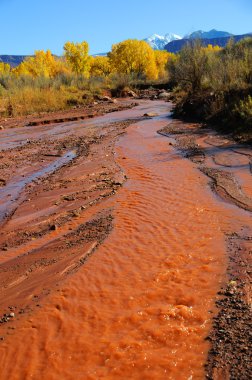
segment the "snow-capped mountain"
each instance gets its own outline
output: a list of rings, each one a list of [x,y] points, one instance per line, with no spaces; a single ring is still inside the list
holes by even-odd
[[[166,45],[170,42],[176,40],[182,39],[182,37],[178,35],[170,33],[169,33],[164,36],[158,35],[159,34],[154,34],[151,36],[143,40],[146,41],[153,49],[158,50],[163,50]]]
[[[225,31],[219,31],[215,29],[213,29],[207,32],[200,30],[194,32],[190,34],[185,36],[184,38],[189,39],[198,39],[196,38],[205,39],[220,38],[225,37],[229,37],[234,36],[230,33]]]

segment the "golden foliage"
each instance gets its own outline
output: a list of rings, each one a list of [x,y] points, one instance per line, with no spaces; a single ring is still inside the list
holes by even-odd
[[[168,73],[167,66],[169,60],[175,59],[175,54],[167,52],[166,50],[156,50],[155,52],[154,50],[156,64],[158,72],[158,77],[159,79],[163,79],[167,77]]]
[[[0,62],[0,74],[9,74],[11,70],[11,69],[10,65],[2,62]]]
[[[119,73],[130,74],[136,75],[138,77],[144,77],[147,79],[157,79],[158,75],[158,70],[156,65],[155,56],[153,49],[144,41],[140,41],[132,39],[129,39],[114,45],[113,44],[111,53],[109,53],[109,57],[111,61],[111,64],[114,70]]]
[[[205,52],[209,53],[214,52],[212,53],[219,52],[221,49],[222,51],[222,48],[216,45],[216,46],[211,45],[213,44],[208,44],[208,46],[206,47],[202,47],[202,48]]]
[[[79,75],[84,75],[85,77],[89,77],[90,67],[90,59],[88,55],[89,50],[89,46],[87,42],[85,41],[84,41],[80,43],[66,42],[64,46],[65,55],[66,61],[70,67],[73,72]]]
[[[63,61],[55,58],[49,50],[45,51],[41,50],[39,51],[35,51],[35,55],[28,58],[13,70],[13,73],[19,75],[29,75],[33,77],[40,77],[52,78],[56,76],[61,73],[67,72],[67,69]]]
[[[106,56],[99,56],[95,57],[90,57],[90,75],[93,76],[97,77],[108,76],[112,71],[112,69],[109,58]]]

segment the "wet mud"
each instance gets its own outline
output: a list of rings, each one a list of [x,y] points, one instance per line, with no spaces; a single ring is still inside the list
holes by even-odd
[[[251,269],[252,261],[251,257],[252,245],[251,227],[247,224],[240,232],[226,233],[228,258],[227,279],[226,283],[219,292],[220,298],[216,303],[219,313],[213,320],[213,327],[207,339],[212,343],[206,366],[206,379],[242,379],[246,380],[252,378],[251,363],[251,353],[252,349],[250,328],[252,319],[251,308]],[[209,184],[213,191],[222,199],[229,204],[237,206],[247,211],[252,212],[252,199],[251,195],[252,185],[251,169],[252,149],[250,145],[238,144],[228,135],[219,135],[211,129],[207,129],[198,124],[184,123],[178,120],[174,120],[159,132],[175,139],[174,145],[179,148],[182,154],[197,164],[198,168],[212,180]]]
[[[183,152],[185,157],[190,159],[199,165],[199,169],[212,179],[212,183],[213,190],[225,200],[242,208],[249,211],[252,211],[251,174],[252,150],[250,146],[238,144],[229,136],[220,136],[212,130],[205,128],[198,124],[184,123],[178,120],[174,120],[167,126],[158,132],[161,134],[175,138],[177,147]]]
[[[86,120],[58,124],[38,125],[1,131],[1,193],[9,202],[7,209],[2,209],[0,244],[0,296],[0,357],[1,379],[168,379],[202,379],[206,377],[220,379],[233,373],[230,369],[231,358],[220,361],[222,352],[218,333],[223,334],[218,321],[222,321],[218,313],[230,291],[241,295],[243,302],[248,303],[247,273],[242,276],[238,269],[242,267],[238,248],[242,238],[247,250],[242,262],[247,266],[251,229],[251,213],[228,199],[217,196],[208,185],[210,178],[203,173],[203,166],[213,169],[221,163],[221,170],[230,169],[238,190],[244,192],[243,204],[250,196],[250,184],[247,172],[250,162],[247,150],[242,149],[239,165],[244,166],[244,171],[234,171],[228,151],[223,155],[218,138],[199,134],[196,139],[190,132],[197,126],[184,125],[181,142],[172,132],[171,105],[162,101],[141,100],[135,108]],[[205,145],[199,147],[202,137],[204,145],[209,138],[212,148],[219,152],[209,166]],[[236,259],[237,265],[230,267],[227,251]],[[237,335],[234,331],[230,342],[235,342]],[[177,140],[183,153],[178,151]],[[241,152],[241,148],[236,145],[235,150]],[[166,136],[158,134],[161,129]]]
[[[71,109],[59,111],[51,112],[40,112],[39,114],[35,114],[24,116],[14,117],[0,118],[0,124],[3,129],[10,128],[18,128],[27,126],[31,126],[45,125],[75,121],[83,120],[96,117],[105,114],[131,108],[137,105],[137,103],[131,100],[127,99],[120,99],[119,101],[110,99],[112,101],[96,101],[96,102],[81,106],[76,106]]]
[[[87,210],[97,203],[114,194],[126,179],[121,170],[114,162],[113,145],[117,138],[131,122],[113,122],[106,127],[89,125],[83,127],[78,136],[72,132],[70,136],[55,136],[52,130],[52,136],[42,139],[40,133],[29,142],[8,150],[4,151],[3,166],[1,175],[5,180],[5,184],[0,190],[1,203],[0,208],[0,221],[1,225],[0,240],[0,274],[1,296],[0,303],[1,309],[5,311],[1,322],[6,322],[6,317],[10,309],[18,314],[33,307],[46,294],[50,293],[57,282],[63,280],[66,275],[76,269],[104,239],[112,227],[112,216],[109,210],[103,210],[99,213],[86,217]]]

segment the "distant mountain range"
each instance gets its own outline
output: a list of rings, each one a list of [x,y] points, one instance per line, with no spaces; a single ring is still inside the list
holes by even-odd
[[[224,31],[220,31],[213,29],[207,32],[200,30],[194,32],[183,37],[175,34],[166,34],[165,36],[161,36],[157,34],[154,34],[148,38],[144,39],[144,41],[148,42],[151,47],[155,50],[166,50],[170,52],[175,53],[179,52],[184,45],[195,39],[200,39],[203,45],[206,46],[209,44],[216,46],[217,45],[221,47],[225,47],[231,37],[237,42],[242,39],[246,37],[252,37],[252,34],[234,35],[228,32]],[[169,40],[170,42],[164,43]]]
[[[175,53],[179,52],[184,45],[188,43],[194,39],[201,39],[203,45],[206,46],[211,43],[214,47],[217,45],[221,47],[225,47],[228,41],[232,36],[236,42],[246,37],[252,37],[252,33],[245,34],[241,35],[233,35],[228,32],[213,29],[207,32],[200,30],[194,32],[190,34],[183,37],[172,33],[168,33],[163,36],[162,35],[154,34],[149,37],[144,39],[154,50],[166,50],[170,52]],[[14,67],[18,65],[28,56],[22,55],[0,55],[0,62],[7,63]],[[93,56],[106,56],[108,53],[101,53],[100,54],[96,54]]]
[[[230,32],[220,31],[213,29],[208,32],[207,32],[200,30],[194,32],[183,37],[179,35],[171,33],[165,34],[164,36],[156,34],[144,39],[154,50],[163,50],[170,42],[175,41],[187,39],[207,39],[218,38],[229,37],[233,36]]]
[[[234,35],[230,33],[225,31],[219,31],[215,29],[213,29],[207,32],[200,30],[194,32],[190,34],[183,37],[183,39],[210,39],[215,38],[230,37]]]
[[[207,46],[210,44],[214,46],[216,46],[225,47],[232,36],[235,42],[237,42],[247,37],[252,37],[252,33],[250,34],[238,35],[234,35],[225,37],[205,38],[201,38],[201,42],[203,46]],[[165,50],[172,53],[178,53],[186,44],[190,44],[193,40],[193,38],[187,38],[179,40],[173,41],[172,41],[165,46]]]
[[[11,65],[11,67],[15,67],[19,65],[26,57],[29,57],[25,55],[0,55],[0,62],[2,62],[7,63]]]

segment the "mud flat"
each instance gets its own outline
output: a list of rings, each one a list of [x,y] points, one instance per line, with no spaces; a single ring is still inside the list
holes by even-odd
[[[48,126],[43,124],[32,128],[32,132],[26,127],[2,131],[1,174],[2,185],[0,189],[0,221],[1,225],[0,242],[0,273],[1,297],[0,302],[2,318],[0,320],[2,324],[10,321],[9,315],[11,311],[20,314],[39,306],[40,299],[49,294],[56,284],[70,274],[77,270],[104,239],[112,227],[112,215],[108,209],[97,214],[87,213],[93,206],[114,194],[125,180],[125,176],[114,160],[113,144],[118,137],[132,121],[113,121],[100,125],[98,121],[78,125],[78,129],[73,129],[70,123]],[[32,135],[32,139],[27,139],[27,135]]]
[[[161,101],[146,101],[129,110],[124,110],[87,120],[2,130],[3,143],[1,155],[2,211],[0,243],[1,298],[0,353],[1,379],[148,379],[203,379],[206,375],[211,378],[235,378],[231,368],[231,355],[227,362],[220,359],[219,333],[223,334],[216,304],[222,305],[229,293],[242,295],[243,302],[248,302],[238,269],[240,265],[240,241],[242,237],[248,253],[250,248],[251,214],[243,208],[217,196],[208,185],[210,179],[198,167],[206,161],[206,153],[197,151],[199,142],[187,131],[192,146],[181,154],[171,133],[170,105]],[[237,191],[243,194],[239,202],[246,203],[250,196],[249,177],[245,169],[238,178],[232,171],[232,183],[237,183]],[[227,253],[232,251],[238,265],[230,266]],[[220,153],[213,165],[228,160]],[[157,134],[159,130],[169,134],[168,138]],[[144,113],[158,116],[143,118]],[[248,161],[248,155],[238,154]],[[195,157],[190,161],[184,155]]]

